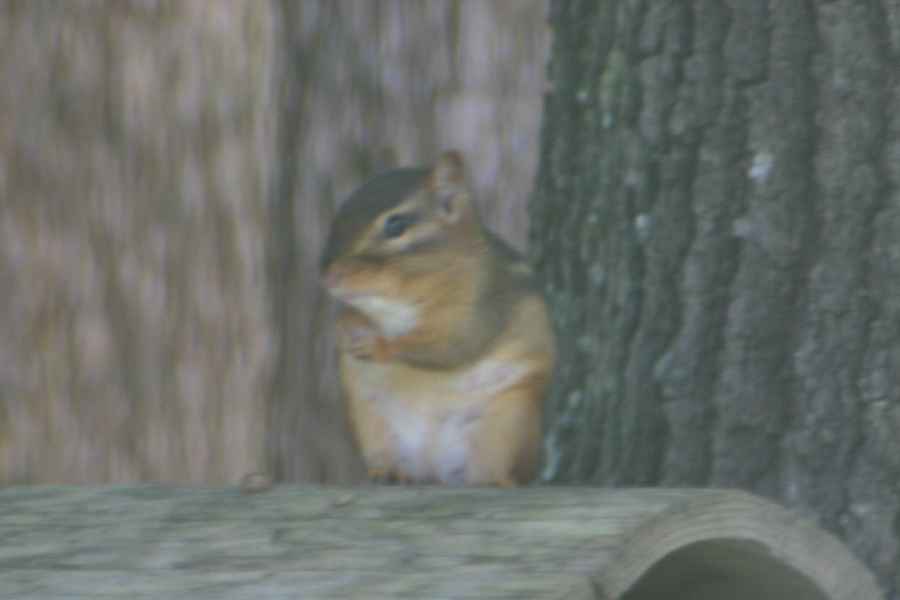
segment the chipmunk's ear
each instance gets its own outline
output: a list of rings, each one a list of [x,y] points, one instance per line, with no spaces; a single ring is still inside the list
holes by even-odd
[[[473,210],[471,195],[467,186],[464,161],[459,151],[451,150],[443,153],[433,168],[430,175],[430,185],[433,191],[437,204],[437,210],[440,217],[449,223],[456,223],[465,215]]]

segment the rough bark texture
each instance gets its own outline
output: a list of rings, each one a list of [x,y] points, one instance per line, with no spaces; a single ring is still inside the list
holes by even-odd
[[[617,490],[541,488],[519,490],[388,487],[326,488],[281,486],[261,495],[244,495],[233,489],[168,489],[155,486],[77,487],[13,487],[0,492],[0,597],[25,598],[233,599],[278,598],[326,599],[667,600],[675,596],[695,600],[881,600],[872,575],[832,536],[771,503],[735,491],[654,489]]]
[[[320,293],[316,274],[323,230],[340,199],[385,162],[430,162],[443,147],[460,147],[470,158],[474,182],[492,222],[521,243],[526,229],[524,204],[532,181],[547,35],[543,0],[504,3],[401,0],[162,0],[0,0],[0,482],[83,482],[153,480],[217,483],[236,480],[249,470],[268,470],[285,479],[345,481],[359,475],[334,388],[328,305]]]
[[[900,345],[900,117],[900,4],[874,1],[746,2],[621,1],[552,2],[551,19],[554,35],[537,189],[532,201],[532,253],[544,278],[562,336],[560,377],[549,406],[553,423],[548,437],[546,479],[610,484],[723,485],[744,487],[813,513],[824,527],[839,534],[876,571],[893,599],[900,588]]]

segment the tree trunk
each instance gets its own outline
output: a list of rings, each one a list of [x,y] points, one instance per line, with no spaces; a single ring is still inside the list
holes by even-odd
[[[263,3],[177,2],[163,3],[27,0],[0,3],[0,335],[0,482],[82,482],[151,480],[229,482],[258,467],[264,456],[264,416],[273,341],[264,286],[265,166],[272,158],[268,120],[271,102],[271,14]]]
[[[562,338],[559,376],[549,404],[546,480],[611,484],[738,485],[808,511],[839,535],[877,572],[894,599],[900,587],[900,392],[900,192],[900,81],[900,4],[874,1],[732,2],[557,1],[550,8],[554,33],[539,171],[532,207],[531,252],[544,280]]]

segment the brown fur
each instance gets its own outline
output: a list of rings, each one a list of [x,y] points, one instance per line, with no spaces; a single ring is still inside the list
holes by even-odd
[[[323,278],[330,291],[345,302],[337,322],[342,383],[355,436],[372,478],[406,481],[508,485],[525,483],[534,476],[539,459],[542,401],[555,364],[554,340],[544,301],[533,286],[527,264],[507,245],[482,226],[465,181],[461,156],[447,152],[433,169],[390,172],[368,183],[351,197],[353,206],[338,213],[323,261]],[[394,215],[411,215],[415,219],[403,234],[391,238],[384,233],[385,223]]]

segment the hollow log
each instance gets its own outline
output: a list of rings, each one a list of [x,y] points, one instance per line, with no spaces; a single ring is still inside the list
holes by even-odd
[[[192,598],[299,598],[311,600],[344,598],[653,600],[665,598],[696,599],[878,600],[881,595],[871,574],[838,540],[808,520],[766,500],[741,492],[723,490],[619,489],[537,487],[514,490],[392,487],[327,488],[310,486],[278,486],[260,493],[243,493],[237,488],[171,488],[153,485],[95,487],[10,487],[0,491],[0,598]]]

